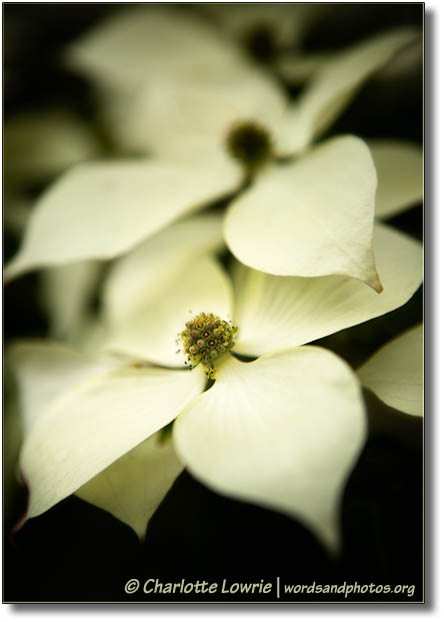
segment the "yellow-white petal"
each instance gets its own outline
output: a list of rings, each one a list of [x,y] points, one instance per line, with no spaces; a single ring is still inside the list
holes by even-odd
[[[207,378],[200,368],[190,371],[175,371],[156,368],[129,367],[87,381],[60,396],[35,422],[30,429],[21,451],[20,465],[30,492],[28,516],[32,517],[42,513],[64,498],[73,493],[119,458],[173,420],[188,403],[203,390]]]
[[[33,182],[44,181],[60,173],[67,168],[77,163],[97,156],[99,152],[98,143],[88,126],[79,118],[65,110],[49,110],[40,112],[21,114],[6,122],[4,132],[4,172],[10,181],[23,182]]]
[[[207,21],[194,14],[176,8],[172,9],[165,7],[141,5],[120,11],[101,23],[73,44],[68,51],[67,57],[70,64],[105,86],[128,90],[159,73],[173,77],[177,77],[187,70],[194,75],[209,75],[219,67],[224,68],[239,61],[241,52]]]
[[[170,439],[160,443],[158,435],[154,435],[123,456],[75,492],[79,497],[111,513],[118,519],[132,527],[140,539],[144,538],[148,522],[183,467],[177,458]]]
[[[98,376],[127,365],[127,359],[104,355],[94,356],[82,353],[55,342],[33,341],[24,341],[13,344],[7,352],[8,360],[16,378],[19,394],[23,427],[27,431],[38,417],[47,410],[52,402],[69,389],[91,377]]]
[[[349,48],[324,65],[314,77],[307,89],[297,101],[288,118],[288,127],[289,141],[294,151],[299,151],[304,148],[317,136],[326,129],[339,115],[357,90],[368,77],[376,70],[384,65],[394,54],[419,37],[419,33],[414,30],[405,28],[391,31],[372,37]]]
[[[218,214],[204,213],[172,224],[114,262],[107,276],[104,287],[104,311],[107,322],[112,325],[124,322],[126,318],[146,295],[154,296],[156,289],[160,287],[168,280],[194,255],[218,250],[223,246],[222,227],[222,217]]]
[[[375,268],[372,247],[376,174],[369,150],[363,141],[353,136],[344,136],[324,142],[293,164],[275,167],[261,176],[253,186],[230,205],[226,217],[224,231],[226,241],[235,256],[243,263],[258,270],[278,275],[317,276],[341,274],[361,279],[379,291],[380,285]]]
[[[123,317],[122,321],[111,328],[108,346],[110,350],[142,357],[156,363],[171,366],[184,366],[184,354],[177,351],[182,344],[177,342],[178,337],[185,327],[185,322],[202,312],[213,313],[223,319],[228,320],[232,318],[232,284],[216,260],[206,256],[198,256],[184,263],[181,269],[174,271],[162,285],[146,292],[144,297],[138,299],[133,309]]]
[[[281,144],[285,144],[282,134],[287,108],[287,99],[280,85],[273,77],[253,66],[234,65],[230,70],[215,73],[205,80],[187,78],[186,74],[173,81],[163,75],[156,79],[151,79],[134,99],[134,103],[127,115],[123,118],[120,132],[133,147],[143,151],[150,149],[156,154],[188,160],[193,158],[218,157],[223,158],[233,166],[237,163],[228,155],[225,144],[230,129],[240,122],[253,121],[268,129],[277,151],[281,153]]]
[[[411,329],[387,343],[372,356],[364,365],[360,367],[357,373],[363,385],[369,388],[383,401],[390,406],[409,414],[423,416],[423,325],[421,324]]]
[[[276,351],[247,364],[228,356],[217,372],[215,385],[194,401],[178,418],[173,429],[173,442],[180,458],[195,477],[218,492],[284,512],[300,520],[315,532],[324,543],[333,548],[338,546],[338,511],[343,488],[364,441],[366,426],[364,408],[357,379],[345,363],[327,350],[311,347],[303,347],[290,350]]]
[[[280,55],[276,62],[276,68],[279,73],[288,83],[293,84],[303,83],[322,67],[330,57],[325,53],[316,53],[308,54],[300,52],[291,52]]]
[[[376,224],[375,229],[375,253],[378,269],[384,289],[381,294],[377,294],[363,283],[353,279],[336,276],[309,279],[305,278],[278,277],[251,270],[241,265],[237,265],[235,281],[235,298],[236,304],[234,322],[240,328],[234,349],[242,354],[259,355],[275,348],[301,345],[382,315],[403,305],[413,294],[422,282],[423,272],[422,247],[417,241],[387,226]]]
[[[110,258],[126,251],[182,215],[203,206],[207,202],[222,196],[235,188],[239,178],[222,176],[217,168],[202,163],[200,167],[163,161],[146,161],[79,164],[61,177],[39,200],[30,218],[23,243],[20,251],[5,270],[5,278],[11,278],[24,271],[40,267],[89,259]]]
[[[83,261],[49,268],[41,273],[41,294],[42,302],[49,317],[52,337],[70,340],[75,336],[87,313],[87,306],[90,301],[99,277],[102,265],[98,262],[92,261]]]
[[[378,218],[388,218],[422,201],[423,193],[423,158],[421,146],[401,141],[375,140],[368,142],[376,167],[378,180],[375,214]]]

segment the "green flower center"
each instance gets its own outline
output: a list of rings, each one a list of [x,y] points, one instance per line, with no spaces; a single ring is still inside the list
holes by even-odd
[[[192,367],[202,364],[209,378],[214,379],[215,375],[215,361],[221,356],[232,349],[234,345],[234,336],[237,330],[231,323],[223,320],[211,313],[201,313],[192,320],[186,322],[186,328],[181,332],[180,336],[182,340],[184,353],[187,359],[188,364]]]
[[[244,121],[238,123],[232,128],[227,137],[226,144],[229,154],[246,167],[247,170],[253,171],[260,167],[268,161],[272,155],[272,141],[268,130],[255,122],[251,121]]]

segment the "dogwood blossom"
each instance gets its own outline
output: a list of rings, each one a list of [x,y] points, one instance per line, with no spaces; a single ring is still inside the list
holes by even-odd
[[[17,344],[11,354],[21,390],[26,433],[19,464],[30,493],[27,517],[37,516],[73,492],[109,510],[143,535],[148,520],[183,465],[199,480],[218,492],[281,511],[304,522],[333,550],[338,544],[338,514],[342,490],[365,439],[366,424],[358,380],[349,367],[331,352],[305,343],[385,313],[407,302],[422,280],[422,257],[420,244],[383,225],[376,225],[375,250],[384,290],[379,296],[360,281],[341,276],[310,278],[272,276],[235,263],[232,282],[207,249],[199,254],[192,242],[199,238],[199,228],[213,226],[199,217],[159,233],[152,241],[162,252],[157,254],[148,242],[117,262],[105,286],[105,316],[108,334],[105,344],[114,354],[82,354],[55,343]],[[191,371],[184,369],[184,353],[177,352],[176,338],[193,318],[204,312],[230,321],[238,327],[232,352],[258,358],[248,363],[227,352],[215,358],[215,384],[206,391],[207,375],[200,364]],[[159,445],[158,432],[175,420],[171,441]],[[147,253],[157,260],[148,271]]]
[[[157,153],[156,159],[80,165],[65,175],[39,200],[20,251],[5,272],[8,277],[33,268],[94,258],[111,258],[126,251],[180,216],[240,189],[244,168],[251,169],[251,150],[257,177],[252,186],[233,200],[226,213],[225,238],[232,251],[245,265],[277,275],[321,276],[328,274],[343,274],[358,278],[380,291],[381,285],[373,263],[372,238],[376,176],[369,150],[358,137],[337,137],[307,151],[309,144],[333,121],[362,82],[394,53],[417,34],[410,31],[395,31],[354,46],[324,66],[297,104],[289,104],[281,88],[273,79],[239,57],[237,52],[222,52],[220,42],[216,39],[212,73],[188,50],[189,28],[176,20],[172,30],[161,10],[152,23],[160,30],[147,45],[153,56],[139,56],[135,76],[128,72],[135,108],[126,110],[124,121],[126,140]],[[101,75],[117,82],[129,62],[123,52],[121,62],[110,63],[117,49],[99,37],[85,46],[87,62],[93,67],[113,66],[112,79],[104,68]],[[276,163],[276,156],[302,154],[297,160],[284,165]],[[256,163],[258,143],[265,149],[263,167]],[[134,60],[134,50],[140,51],[139,44],[129,47],[129,58]],[[169,31],[169,45],[159,35]],[[208,32],[201,38],[211,48]],[[262,143],[258,136],[269,137]]]

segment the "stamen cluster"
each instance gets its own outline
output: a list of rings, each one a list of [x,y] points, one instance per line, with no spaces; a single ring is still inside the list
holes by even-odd
[[[214,361],[219,357],[233,348],[234,344],[234,336],[237,330],[231,323],[223,320],[211,313],[201,313],[192,320],[186,322],[186,327],[182,332],[180,336],[182,340],[184,352],[187,358],[188,363],[192,367],[202,364],[209,378],[214,379],[215,373]]]

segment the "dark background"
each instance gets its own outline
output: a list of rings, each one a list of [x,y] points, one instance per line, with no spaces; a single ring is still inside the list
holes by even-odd
[[[349,596],[347,600],[421,601],[423,597],[423,442],[422,419],[396,412],[365,391],[371,435],[345,490],[342,509],[343,549],[341,557],[332,560],[304,527],[282,515],[217,495],[198,483],[186,471],[178,478],[151,521],[144,545],[140,545],[132,530],[107,513],[72,496],[42,515],[29,521],[18,533],[13,531],[26,497],[18,485],[3,499],[5,548],[3,600],[10,602],[40,602],[137,601],[137,595],[126,595],[123,588],[128,579],[162,578],[166,581],[199,579],[241,581],[271,580],[280,575],[282,583],[343,583],[416,585],[414,597],[387,595]],[[4,121],[20,112],[57,104],[66,105],[91,122],[95,117],[94,97],[86,81],[66,71],[58,60],[61,48],[108,13],[121,9],[119,4],[7,4],[3,4],[4,86]],[[422,74],[418,71],[391,81],[372,78],[330,131],[355,133],[363,137],[403,138],[422,143]],[[333,4],[325,16],[308,31],[303,47],[307,51],[335,49],[392,26],[410,24],[422,28],[423,4]],[[387,315],[319,341],[357,366],[389,339],[422,320],[422,290],[407,305]],[[4,301],[4,335],[6,344],[11,338],[46,335],[48,322],[36,299],[36,275],[30,274],[6,286]],[[417,206],[389,222],[422,240],[422,207]],[[4,231],[4,255],[7,260],[17,249],[18,239],[10,232]],[[322,601],[322,595],[298,596],[292,599]],[[288,84],[289,92],[297,95],[299,87]],[[192,600],[196,597],[181,595],[176,600]],[[139,600],[148,601],[150,597],[139,595]],[[29,190],[38,195],[42,187]]]

